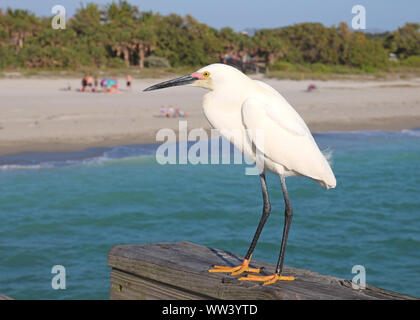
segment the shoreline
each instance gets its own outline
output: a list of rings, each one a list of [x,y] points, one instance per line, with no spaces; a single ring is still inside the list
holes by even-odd
[[[146,87],[165,79],[134,79],[131,91],[124,91],[120,94],[90,93],[83,93],[75,91],[80,85],[80,79],[60,79],[0,79],[0,156],[29,152],[65,152],[78,151],[91,147],[109,147],[128,144],[156,143],[156,132],[163,127],[178,132],[178,120],[188,120],[188,130],[199,128],[209,131],[211,127],[205,118],[201,105],[205,90],[185,86],[147,93],[141,91]],[[360,131],[369,130],[397,131],[420,128],[420,78],[394,81],[366,81],[337,80],[323,81],[305,80],[299,81],[291,80],[261,79],[279,91],[304,119],[312,133]],[[184,110],[187,118],[167,118],[160,116],[160,106],[171,106]],[[311,92],[306,91],[309,84],[315,84],[317,89]],[[125,89],[125,80],[119,79],[123,89]],[[72,87],[71,91],[63,90],[68,84]]]

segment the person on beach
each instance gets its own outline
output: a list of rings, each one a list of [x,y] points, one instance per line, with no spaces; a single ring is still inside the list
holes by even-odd
[[[116,78],[114,77],[113,77],[110,79],[114,82],[113,83],[111,87],[112,93],[120,93],[119,89],[118,88],[118,82]]]
[[[86,86],[87,84],[86,88],[88,92],[92,92],[93,90],[93,86],[94,80],[92,76],[90,75],[89,74],[86,78]]]
[[[107,87],[106,90],[107,93],[121,93],[118,88],[118,83],[116,78],[114,77],[110,77],[112,78],[106,78]]]
[[[181,109],[177,108],[175,111],[175,117],[181,117],[181,118],[185,117],[185,112]]]
[[[132,79],[131,75],[127,74],[126,73],[125,79],[126,77],[126,82],[127,90],[131,91],[131,87]]]
[[[108,87],[109,91],[107,92],[112,93],[114,93],[117,88],[118,88],[117,84],[117,80],[116,82],[115,78],[111,78],[109,79],[108,80]]]
[[[98,79],[96,75],[94,78],[94,90],[93,88],[94,92],[99,92],[98,85]]]
[[[102,93],[103,92],[107,92],[108,82],[108,78],[103,78],[100,83]]]
[[[181,109],[179,109],[178,114],[178,116],[182,118],[186,117],[185,112]]]
[[[168,112],[167,113],[167,117],[170,118],[174,117],[175,115],[174,110],[172,106],[169,106]]]
[[[160,111],[161,115],[165,117],[166,117],[168,112],[168,108],[164,107],[166,106],[161,106]]]
[[[316,85],[312,84],[310,84],[307,88],[306,92],[310,92],[316,89],[317,89]]]
[[[82,79],[82,87],[81,91],[84,92],[86,90],[87,84],[87,78],[85,75]]]

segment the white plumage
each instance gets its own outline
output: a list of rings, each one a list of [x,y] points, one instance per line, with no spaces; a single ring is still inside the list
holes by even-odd
[[[198,70],[198,74],[205,71],[210,73],[209,83],[203,83],[199,80],[191,85],[196,86],[201,86],[212,90],[204,96],[203,103],[204,112],[208,120],[213,127],[220,130],[221,134],[249,157],[255,161],[256,157],[254,145],[264,156],[264,169],[269,170],[279,175],[292,176],[299,175],[309,177],[328,189],[336,187],[336,180],[328,162],[318,147],[309,130],[302,118],[279,92],[264,82],[253,80],[233,67],[221,64],[213,64]],[[263,139],[258,139],[257,130],[263,133]],[[239,128],[243,134],[238,134]]]

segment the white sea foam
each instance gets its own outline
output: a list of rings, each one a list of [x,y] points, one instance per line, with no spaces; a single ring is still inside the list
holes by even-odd
[[[32,165],[24,165],[10,164],[6,164],[4,165],[0,165],[0,170],[4,171],[13,170],[36,170],[40,169],[44,167],[42,164]]]
[[[401,131],[401,133],[409,136],[420,137],[420,130],[416,129],[417,130],[409,130],[405,129]]]
[[[79,166],[94,166],[103,165],[109,163],[115,163],[125,161],[131,161],[137,159],[150,157],[154,156],[154,152],[153,148],[140,146],[120,146],[109,149],[98,155],[79,159],[65,159],[61,158],[56,160],[44,160],[33,158],[35,156],[28,154],[27,159],[25,156],[20,158],[13,163],[13,160],[6,161],[3,157],[3,164],[0,164],[0,171],[25,170],[35,170],[48,169],[60,167]]]

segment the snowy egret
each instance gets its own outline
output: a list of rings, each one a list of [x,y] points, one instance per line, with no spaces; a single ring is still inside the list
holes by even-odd
[[[265,276],[249,274],[239,280],[262,281],[265,285],[274,283],[278,280],[294,280],[294,276],[282,276],[285,249],[293,213],[286,186],[285,178],[291,176],[304,176],[312,179],[327,189],[336,187],[336,180],[328,162],[319,149],[308,128],[303,120],[290,104],[272,87],[261,81],[253,80],[235,68],[221,64],[211,64],[189,75],[160,83],[147,88],[143,91],[149,91],[173,86],[188,85],[205,88],[211,90],[203,97],[203,105],[204,113],[210,124],[217,129],[240,150],[254,161],[258,160],[258,151],[263,159],[259,174],[263,199],[263,209],[261,218],[249,249],[241,265],[236,267],[216,266],[208,272],[224,272],[238,275],[247,272],[259,273],[261,269],[249,267],[250,260],[264,225],[271,212],[271,207],[266,182],[265,171],[270,171],[279,175],[285,203],[285,220],[279,257],[274,275]],[[242,132],[246,138],[241,139],[234,135],[223,132]],[[257,139],[256,130],[262,130],[264,139]]]

